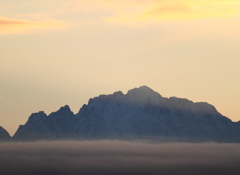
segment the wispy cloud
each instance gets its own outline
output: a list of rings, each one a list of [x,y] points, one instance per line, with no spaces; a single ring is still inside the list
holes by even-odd
[[[66,22],[61,21],[52,19],[43,19],[39,21],[28,20],[13,18],[0,17],[0,35],[11,34],[23,34],[35,32],[50,30],[54,30],[64,28],[66,27]]]
[[[90,0],[86,1],[82,0],[63,0],[59,1],[54,1],[50,3],[46,1],[38,1],[30,3],[20,3],[20,6],[12,5],[7,4],[10,11],[11,9],[11,5],[14,6],[12,13],[4,12],[7,14],[11,14],[10,18],[0,17],[0,34],[19,33],[25,33],[31,31],[39,31],[39,29],[56,29],[63,28],[64,24],[63,19],[69,19],[74,23],[84,23],[89,21],[94,22],[118,23],[123,24],[134,25],[143,24],[151,22],[173,21],[191,20],[209,18],[226,18],[238,14],[240,10],[240,0],[140,0],[117,0],[113,1],[109,0]],[[22,8],[22,11],[28,9],[33,9],[26,12],[22,12],[20,13],[18,8]]]
[[[75,4],[77,1],[80,7],[81,5],[81,9],[90,10],[103,11],[105,10],[112,11],[111,15],[105,17],[107,22],[124,23],[142,22],[161,21],[169,21],[190,20],[208,18],[219,17],[223,18],[230,17],[239,13],[240,5],[240,0],[177,0],[143,0],[139,1],[135,0],[123,1],[118,0],[114,1],[106,0],[90,0],[85,3],[81,0],[74,0]]]
[[[209,18],[219,17],[223,18],[230,17],[239,13],[240,6],[239,1],[230,1],[222,0],[224,1],[216,0],[192,0],[194,1],[186,0],[164,0],[166,1],[159,0],[154,1],[148,1],[150,2],[145,1],[146,5],[146,8],[140,12],[137,13],[133,12],[126,13],[127,11],[123,12],[122,10],[119,14],[108,19],[109,22],[117,22],[124,23],[141,22],[164,21],[170,21],[191,20]]]
[[[71,26],[68,21],[57,16],[63,8],[62,1],[66,0],[57,1],[57,0],[50,1],[52,2],[46,1],[20,1],[16,3],[16,1],[10,2],[6,2],[8,1],[2,3],[2,9],[0,13],[0,35],[13,34],[24,34],[40,32],[68,28]]]
[[[7,19],[0,19],[0,26],[11,25],[21,25],[28,24],[28,22],[24,21],[9,19],[11,20]]]
[[[160,20],[183,20],[200,19],[204,18],[221,17],[228,17],[233,15],[239,13],[239,6],[237,7],[235,6],[240,4],[231,3],[230,4],[228,0],[226,4],[222,1],[216,0],[207,0],[209,1],[204,0],[198,1],[200,0],[192,0],[194,1],[184,0],[180,1],[178,0],[170,0],[167,2],[162,1],[157,3],[140,15],[143,19],[147,19]]]

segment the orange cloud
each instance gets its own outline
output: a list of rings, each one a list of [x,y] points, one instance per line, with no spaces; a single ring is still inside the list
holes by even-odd
[[[131,24],[134,22],[165,21],[169,21],[190,20],[207,18],[220,17],[230,17],[234,15],[239,14],[240,8],[240,0],[127,0],[117,0],[113,1],[107,0],[89,0],[91,4],[100,4],[102,7],[102,9],[107,8],[113,12],[112,15],[105,18],[107,22],[127,23]],[[93,5],[89,7],[93,7]]]
[[[40,21],[33,21],[18,19],[10,18],[0,17],[0,35],[11,34],[25,34],[31,32],[36,32],[44,30],[51,30],[55,29],[64,28],[65,26],[66,25],[62,22],[55,20],[51,19],[47,19]]]
[[[28,24],[26,22],[18,20],[20,21],[17,20],[14,20],[0,19],[0,26],[2,27],[8,25],[21,25]]]

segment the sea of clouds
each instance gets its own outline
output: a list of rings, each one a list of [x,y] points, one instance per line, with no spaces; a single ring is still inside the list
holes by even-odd
[[[152,174],[171,175],[218,175],[240,175],[240,144],[201,143],[154,143],[115,141],[56,141],[54,142],[29,142],[7,143],[0,143],[0,174],[5,175],[65,175],[97,175],[101,174],[108,175],[125,175],[129,174],[134,175]]]

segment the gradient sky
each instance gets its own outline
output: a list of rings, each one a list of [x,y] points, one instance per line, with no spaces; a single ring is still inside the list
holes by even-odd
[[[76,114],[84,103],[87,103],[89,98],[103,94],[110,94],[119,90],[125,93],[130,89],[144,85],[148,86],[165,97],[175,96],[189,99],[195,102],[204,101],[214,105],[220,113],[235,121],[240,120],[240,6],[240,0],[92,0],[0,0],[0,125],[8,130],[10,134],[14,134],[20,124],[24,124],[32,112],[44,111],[49,114],[67,103]]]

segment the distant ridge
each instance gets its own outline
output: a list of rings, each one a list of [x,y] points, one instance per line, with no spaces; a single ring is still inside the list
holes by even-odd
[[[13,137],[13,140],[20,141],[50,140],[69,139],[82,139],[86,140],[93,139],[120,139],[125,140],[138,139],[142,139],[170,141],[194,141],[198,142],[205,141],[230,142],[240,142],[240,122],[233,122],[229,119],[218,112],[215,107],[205,102],[195,103],[189,100],[175,97],[167,98],[163,97],[158,93],[146,86],[143,86],[129,90],[126,95],[119,91],[109,95],[101,95],[97,97],[90,98],[88,104],[83,105],[78,113],[74,114],[67,105],[52,113],[48,116],[43,112],[33,113],[29,118],[25,125],[21,125]]]

